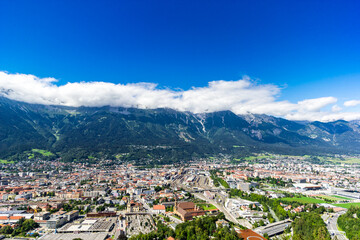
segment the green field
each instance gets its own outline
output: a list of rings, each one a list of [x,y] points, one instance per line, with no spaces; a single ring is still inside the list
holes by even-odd
[[[274,159],[274,156],[265,154],[260,154],[258,155],[245,157],[244,160],[249,161],[259,160],[268,159],[266,158]]]
[[[353,164],[353,163],[358,164],[360,164],[360,159],[358,158],[352,157],[354,158],[345,158],[345,161],[341,161],[344,163]]]
[[[232,160],[237,161],[242,161],[242,159],[235,158]]]
[[[353,200],[350,198],[344,197],[336,195],[330,195],[333,197],[343,200]]]
[[[347,157],[342,159],[333,157],[317,157],[321,160],[328,161],[335,163],[339,163],[342,164],[340,163],[349,164],[360,164],[360,158],[352,157]]]
[[[330,196],[324,195],[319,195],[319,197],[326,200],[335,201],[339,201],[344,200],[343,198],[339,198],[339,197],[334,195]]]
[[[317,204],[322,203],[327,203],[323,200],[307,197],[302,197],[300,198],[281,198],[281,200],[290,202],[293,201],[294,201],[305,204],[306,203],[313,203]]]
[[[32,152],[40,153],[41,155],[49,157],[49,156],[53,156],[54,154],[46,150],[40,149],[32,149]]]
[[[354,157],[348,157],[340,158],[328,156],[315,156],[305,155],[302,157],[309,159],[313,157],[317,157],[320,161],[325,162],[331,162],[337,164],[360,164],[360,158]]]
[[[198,204],[196,205],[202,208],[206,211],[207,210],[213,210],[217,209],[214,205],[210,204]]]
[[[3,164],[13,164],[14,162],[15,161],[11,161],[0,159],[0,163]]]
[[[338,207],[340,207],[347,208],[347,209],[351,207],[351,206],[355,206],[360,207],[360,203],[346,203],[342,204],[332,204]]]

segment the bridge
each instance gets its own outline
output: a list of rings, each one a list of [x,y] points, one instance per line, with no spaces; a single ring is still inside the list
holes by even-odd
[[[292,222],[292,220],[288,219],[281,221],[270,224],[266,226],[261,227],[254,229],[254,231],[262,235],[264,235],[266,232],[270,238],[271,237],[282,233],[283,233],[287,227],[289,227]]]

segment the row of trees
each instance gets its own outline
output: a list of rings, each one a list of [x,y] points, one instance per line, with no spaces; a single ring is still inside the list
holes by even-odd
[[[146,240],[161,239],[165,239],[171,236],[179,240],[207,240],[211,239],[218,240],[236,240],[241,239],[238,235],[233,228],[226,227],[216,226],[216,221],[220,219],[224,219],[224,214],[220,214],[217,216],[211,216],[196,218],[195,220],[182,223],[177,225],[175,231],[158,221],[157,230],[152,232],[148,234],[141,234],[131,237],[130,240]]]
[[[313,239],[322,240],[330,240],[331,238],[329,233],[323,220],[319,214],[315,212],[307,212],[301,214],[300,218],[296,218],[292,224],[293,230],[293,240],[315,240]]]
[[[213,184],[217,187],[221,186],[220,185],[220,183],[223,187],[227,188],[230,188],[228,183],[223,179],[219,177],[217,177],[216,173],[218,172],[214,170],[213,170],[211,171],[210,172],[211,176],[210,176],[213,181]]]
[[[360,239],[360,208],[358,207],[351,207],[347,212],[339,217],[337,222],[339,227],[344,231],[346,232],[346,236],[350,239],[348,240],[353,240]]]
[[[249,193],[236,189],[231,189],[230,192],[230,197],[238,197],[252,201],[256,201],[262,204],[264,213],[265,212],[269,212],[269,208],[271,208],[275,213],[277,217],[281,220],[283,220],[287,218],[296,219],[294,218],[300,214],[296,213],[291,213],[291,211],[285,211],[283,207],[282,207],[280,203],[290,204],[294,207],[297,207],[304,204],[300,204],[299,202],[293,201],[294,202],[283,201],[280,199],[272,199],[265,196],[253,193]],[[303,210],[314,212],[318,214],[321,214],[326,211],[325,207],[321,206],[319,207],[318,208],[316,204],[305,204],[305,209]],[[271,222],[275,221],[274,220],[269,213],[268,215],[269,221]]]
[[[258,176],[254,178],[249,178],[248,181],[251,182],[252,182],[267,183],[275,185],[284,187],[284,185],[285,187],[287,183],[288,185],[288,182],[287,182],[282,179],[280,179],[269,177],[265,178],[261,178]],[[289,182],[289,184],[290,183],[292,182]]]
[[[289,211],[285,211],[280,204],[280,201],[277,199],[272,199],[265,196],[253,193],[248,194],[247,192],[237,189],[231,189],[230,192],[230,197],[240,197],[240,198],[258,202],[262,204],[265,212],[268,212],[270,207],[272,209],[280,220],[283,220],[291,216],[290,212]]]
[[[40,226],[35,221],[31,219],[29,219],[25,220],[25,218],[21,218],[16,224],[14,228],[13,228],[9,225],[7,225],[1,228],[0,231],[1,234],[8,234],[14,237],[15,236],[26,236],[27,233],[32,230]],[[35,237],[38,234],[35,234],[31,236],[33,236]]]

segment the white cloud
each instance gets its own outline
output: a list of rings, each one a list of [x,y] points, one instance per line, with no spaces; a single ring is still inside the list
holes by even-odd
[[[337,105],[333,105],[331,109],[333,113],[334,112],[338,112],[342,110],[342,108]]]
[[[360,100],[352,100],[344,102],[344,106],[349,107],[351,107],[356,106],[360,104]]]
[[[337,99],[333,97],[324,97],[320,98],[312,99],[308,99],[301,101],[299,101],[298,104],[300,108],[300,110],[305,111],[315,112],[319,111],[323,108],[329,105],[337,102]]]
[[[307,112],[305,113],[298,112],[291,114],[284,116],[284,118],[291,120],[303,120],[314,121],[329,122],[339,120],[344,120],[349,121],[356,120],[360,119],[360,113],[358,112],[336,112],[338,113],[330,112]]]
[[[56,78],[39,78],[33,75],[21,74],[11,74],[4,72],[0,72],[0,94],[10,99],[32,103],[51,105],[78,106],[91,106],[95,107],[108,105],[115,106],[145,108],[171,108],[183,111],[190,111],[196,113],[230,110],[237,114],[255,113],[272,115],[294,120],[311,120],[330,121],[340,119],[351,120],[360,118],[360,113],[343,113],[338,106],[334,105],[338,100],[334,97],[325,97],[305,100],[294,103],[287,101],[279,101],[277,97],[280,93],[280,89],[277,85],[265,84],[256,84],[247,77],[236,81],[225,81],[221,80],[209,82],[208,86],[202,87],[194,87],[188,90],[159,89],[155,83],[118,84],[99,82],[88,82],[68,83],[64,85],[56,85]],[[323,110],[330,106],[331,110]]]

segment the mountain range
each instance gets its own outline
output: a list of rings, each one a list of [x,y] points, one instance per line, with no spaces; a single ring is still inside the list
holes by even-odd
[[[23,157],[23,153],[35,149],[43,149],[51,152],[67,161],[92,158],[98,156],[114,157],[126,160],[157,161],[168,162],[199,157],[212,156],[220,154],[230,154],[235,157],[243,156],[257,152],[265,152],[300,155],[309,154],[356,154],[360,152],[360,121],[345,122],[341,120],[333,122],[297,122],[271,116],[251,114],[243,115],[237,115],[230,111],[197,114],[189,112],[182,112],[171,109],[143,109],[116,107],[69,107],[32,104],[14,101],[1,96],[0,101],[0,158]]]

